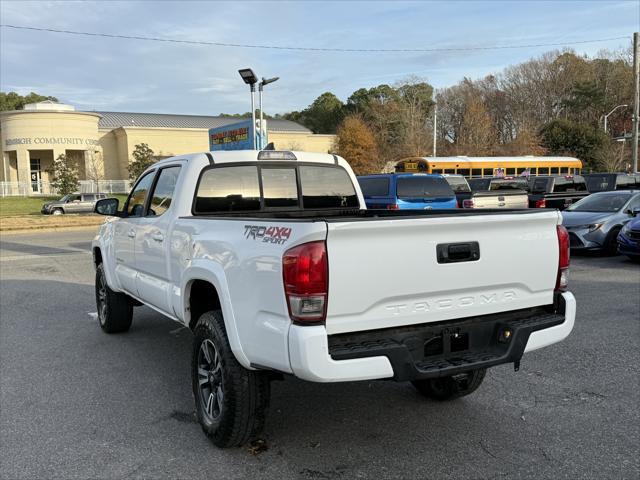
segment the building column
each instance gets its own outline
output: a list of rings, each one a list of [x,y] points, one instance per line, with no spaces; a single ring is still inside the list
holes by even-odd
[[[10,181],[10,153],[8,152],[2,152],[2,176],[0,180],[5,181]]]
[[[28,149],[16,149],[17,169],[17,180],[21,182],[26,182],[30,184],[30,157]]]

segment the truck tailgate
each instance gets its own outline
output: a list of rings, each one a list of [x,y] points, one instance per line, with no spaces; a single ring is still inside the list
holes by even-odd
[[[556,228],[560,215],[554,211],[537,212],[414,217],[392,219],[386,218],[327,223],[327,248],[329,264],[329,290],[326,326],[328,334],[333,334],[447,320],[552,304],[558,264],[558,245]],[[479,259],[448,263],[437,255],[438,246],[448,252],[449,244],[460,244],[475,248],[472,242],[477,242]],[[451,255],[458,251],[454,245]]]

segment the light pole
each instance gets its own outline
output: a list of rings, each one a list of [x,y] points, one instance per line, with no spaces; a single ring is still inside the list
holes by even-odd
[[[604,131],[606,134],[607,130],[607,122],[608,116],[609,116],[615,111],[620,108],[623,108],[629,106],[626,104],[622,104],[624,105],[619,105],[612,109],[608,114],[604,115]]]
[[[434,103],[434,110],[433,131],[433,149],[432,156],[436,158],[437,147],[436,149],[437,137],[437,103]]]
[[[252,149],[255,150],[256,148],[255,110],[255,99],[254,101],[255,85],[258,80],[254,73],[249,67],[245,69],[241,69],[238,71],[240,75],[244,82],[250,86],[251,100],[252,127],[253,132],[252,145]]]
[[[266,79],[262,76],[262,80],[259,84],[259,98],[260,120],[260,149],[263,149],[265,145],[264,144],[263,127],[264,129],[263,116],[263,87],[268,84],[278,81],[279,77],[275,77]],[[266,134],[266,128],[265,131]]]

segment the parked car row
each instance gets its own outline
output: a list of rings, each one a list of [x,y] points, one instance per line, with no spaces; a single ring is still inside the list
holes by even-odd
[[[574,250],[597,250],[609,254],[615,254],[618,248],[618,237],[625,225],[640,214],[640,190],[620,190],[618,191],[606,191],[594,193],[572,205],[563,212],[563,224],[569,232],[570,247]]]
[[[611,255],[618,251],[633,258],[640,256],[638,226],[626,228],[626,224],[640,214],[640,187],[635,190],[627,188],[634,185],[630,180],[640,176],[621,174],[595,174],[586,178],[582,176],[547,176],[503,178],[482,178],[466,180],[462,175],[418,174],[403,173],[372,175],[357,177],[368,209],[403,209],[500,208],[511,209],[534,208],[550,208],[563,210],[563,224],[569,232],[570,245],[573,250],[592,250]],[[587,181],[600,190],[595,193],[588,192]]]

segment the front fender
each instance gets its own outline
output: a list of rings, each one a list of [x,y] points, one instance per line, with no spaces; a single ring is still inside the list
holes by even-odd
[[[92,241],[92,252],[94,260],[94,266],[96,266],[95,261],[95,249],[99,249],[100,251],[106,279],[109,287],[115,291],[121,291],[120,285],[115,274],[115,254],[113,246],[114,238],[114,224],[117,219],[108,219],[101,226],[98,232]]]
[[[211,261],[202,259],[192,260],[190,265],[183,273],[181,282],[182,300],[182,314],[183,322],[188,326],[190,322],[189,306],[190,286],[193,281],[198,280],[206,281],[214,286],[218,294],[227,334],[231,348],[238,362],[246,368],[250,368],[250,362],[242,348],[233,309],[230,298],[225,272],[221,265]]]

